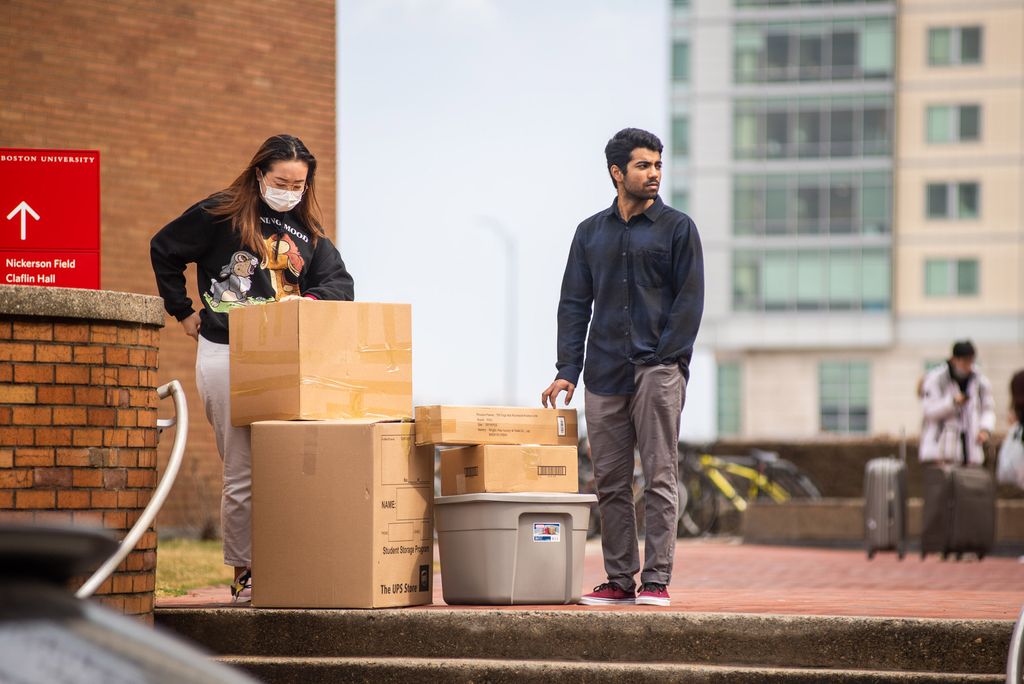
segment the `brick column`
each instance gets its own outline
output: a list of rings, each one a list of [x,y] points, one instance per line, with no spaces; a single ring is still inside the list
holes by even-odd
[[[121,540],[139,517],[157,483],[157,378],[159,331],[164,319],[161,301],[156,297],[112,292],[0,285],[0,520],[105,527]],[[121,612],[151,620],[154,595],[157,539],[152,527],[133,551],[96,593],[97,600]],[[75,589],[85,581],[84,576],[73,583]]]

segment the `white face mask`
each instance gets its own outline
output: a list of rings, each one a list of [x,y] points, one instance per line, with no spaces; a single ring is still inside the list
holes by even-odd
[[[266,181],[265,176],[262,176],[264,188],[262,195],[265,202],[273,209],[280,212],[286,212],[294,208],[301,200],[305,190],[293,191],[271,187]]]

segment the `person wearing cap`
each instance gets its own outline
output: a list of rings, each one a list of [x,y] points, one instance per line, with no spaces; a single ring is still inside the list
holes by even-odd
[[[921,400],[924,419],[918,455],[922,463],[941,464],[982,465],[984,461],[984,446],[988,441],[995,426],[994,402],[989,380],[975,369],[976,350],[970,341],[960,341],[953,345],[951,358],[945,363],[933,369],[925,376],[921,389]]]

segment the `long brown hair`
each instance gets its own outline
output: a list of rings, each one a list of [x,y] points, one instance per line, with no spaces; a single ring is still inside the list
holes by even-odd
[[[1010,383],[1011,408],[1016,416],[1018,422],[1024,425],[1024,370],[1015,373],[1012,377]]]
[[[265,260],[268,256],[259,222],[261,195],[256,170],[260,170],[260,175],[266,174],[275,162],[299,160],[306,163],[308,167],[304,196],[291,212],[311,235],[315,246],[318,238],[326,237],[322,227],[322,212],[315,193],[315,174],[317,161],[300,139],[290,135],[280,134],[267,139],[258,150],[246,168],[229,187],[213,195],[213,204],[208,210],[214,217],[230,217],[232,227],[239,236],[242,244],[253,250]]]

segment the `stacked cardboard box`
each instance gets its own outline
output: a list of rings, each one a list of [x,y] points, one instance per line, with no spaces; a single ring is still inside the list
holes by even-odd
[[[411,311],[409,305],[301,300],[260,306],[234,308],[230,314],[232,416],[234,425],[252,425],[253,606],[260,607],[339,608],[374,608],[424,604],[432,601],[433,525],[433,448],[415,446],[412,416]]]
[[[577,420],[575,411],[536,408],[427,406],[416,408],[416,439],[418,444],[463,445],[441,451],[441,496],[436,500],[438,541],[444,599],[448,603],[510,604],[537,603],[568,603],[579,600],[589,509],[595,497],[578,494]]]
[[[416,444],[421,445],[465,445],[461,447],[441,451],[441,494],[445,496],[474,493],[566,492],[575,494],[578,490],[577,440],[577,418],[575,410],[505,407],[423,406],[416,408]]]

